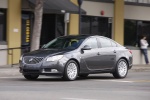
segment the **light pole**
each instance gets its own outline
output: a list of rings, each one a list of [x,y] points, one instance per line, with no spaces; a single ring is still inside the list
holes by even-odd
[[[78,0],[79,10],[79,34],[81,34],[81,7],[83,0]]]

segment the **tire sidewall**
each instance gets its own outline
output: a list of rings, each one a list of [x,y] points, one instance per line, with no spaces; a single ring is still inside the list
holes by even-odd
[[[120,59],[117,64],[116,69],[116,73],[118,74],[118,78],[125,78],[127,76],[128,72],[128,65],[126,61],[127,60],[121,59]],[[120,75],[119,70],[119,65],[121,61],[122,63],[122,61],[126,63],[127,67],[127,70],[125,75],[124,76]]]
[[[78,71],[79,71],[78,65],[74,60],[70,60],[70,62],[69,60],[65,66],[64,75],[64,79],[70,81],[72,81],[76,79],[78,75]],[[67,72],[68,66],[70,63],[74,63],[75,64],[77,68],[77,72],[75,77],[73,79],[68,76]]]

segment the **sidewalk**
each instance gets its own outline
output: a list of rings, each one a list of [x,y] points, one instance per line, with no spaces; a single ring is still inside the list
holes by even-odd
[[[21,75],[21,73],[19,71],[19,66],[17,65],[13,65],[13,67],[10,65],[3,65],[5,66],[0,66],[0,77],[14,76]]]
[[[0,77],[13,76],[21,75],[21,73],[19,71],[19,66],[17,65],[13,65],[13,67],[10,65],[3,65],[5,66],[0,66]],[[131,71],[139,72],[142,71],[150,71],[150,65],[133,65],[132,69],[128,70]]]

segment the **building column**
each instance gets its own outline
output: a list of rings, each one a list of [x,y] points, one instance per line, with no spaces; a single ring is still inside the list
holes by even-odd
[[[21,46],[21,0],[8,0],[8,4],[7,17],[7,38],[8,48],[16,48]],[[9,50],[8,53],[8,64],[12,64],[12,63],[14,64],[19,62],[20,54],[21,54],[21,50],[19,49],[15,49],[13,50]],[[13,56],[11,55],[9,54],[13,54]]]
[[[115,0],[114,7],[114,32],[113,36],[114,34],[113,38],[114,40],[123,45],[124,45],[124,0]]]
[[[70,14],[70,21],[68,27],[69,27],[68,32],[69,35],[78,35],[79,33],[79,15],[77,14]],[[78,5],[77,0],[71,0],[74,4]]]

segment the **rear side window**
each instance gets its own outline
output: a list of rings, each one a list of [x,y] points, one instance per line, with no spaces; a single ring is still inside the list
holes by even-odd
[[[112,44],[110,40],[105,38],[100,38],[98,39],[100,43],[102,48],[108,47],[112,47]]]

